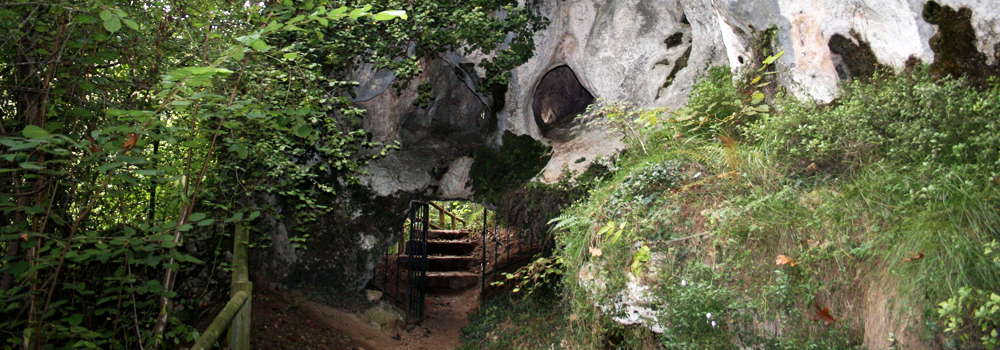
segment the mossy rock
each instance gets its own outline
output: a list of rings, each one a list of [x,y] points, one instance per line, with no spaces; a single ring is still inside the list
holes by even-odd
[[[504,133],[502,145],[497,151],[484,145],[475,152],[475,160],[470,171],[473,189],[476,197],[486,202],[497,204],[505,193],[517,188],[534,178],[544,167],[548,162],[551,156],[549,147],[527,135],[514,135],[508,131]]]

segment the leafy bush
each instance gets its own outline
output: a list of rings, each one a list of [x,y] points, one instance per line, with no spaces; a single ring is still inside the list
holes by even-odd
[[[996,347],[1000,283],[996,241],[1000,218],[1000,83],[981,91],[957,79],[934,80],[923,69],[897,76],[876,75],[871,81],[846,83],[842,97],[828,106],[777,95],[773,101],[774,109],[730,125],[721,122],[755,101],[734,86],[727,70],[714,69],[692,95],[687,112],[706,117],[704,123],[682,120],[661,124],[661,111],[615,110],[613,117],[638,123],[625,131],[632,149],[619,159],[612,174],[554,220],[558,257],[564,259],[563,295],[571,309],[571,338],[593,347],[650,347],[649,339],[668,349],[726,349],[738,346],[772,349],[858,349],[865,343],[864,316],[849,311],[866,297],[856,286],[880,287],[890,281],[887,306],[900,313],[895,319],[909,321],[924,312],[927,323],[909,325],[941,337],[954,348]],[[599,306],[614,300],[631,275],[644,280],[643,271],[660,271],[653,306],[669,324],[659,336],[638,327],[619,325]]]
[[[737,305],[735,293],[720,283],[722,277],[709,266],[694,262],[682,273],[675,276],[665,276],[666,280],[661,282],[657,296],[664,304],[658,319],[670,322],[659,337],[661,344],[668,349],[730,349],[734,338],[733,333],[740,331],[739,325],[732,321],[741,307]]]
[[[539,173],[548,162],[551,156],[549,147],[527,135],[515,135],[506,131],[503,136],[503,142],[499,150],[494,150],[486,146],[481,147],[475,154],[475,160],[470,171],[470,175],[475,193],[480,196],[482,200],[492,203],[499,203],[504,193],[522,186]]]
[[[856,81],[846,83],[843,95],[832,105],[820,105],[783,100],[785,108],[782,114],[752,128],[757,141],[774,142],[773,149],[786,149],[785,157],[799,165],[814,163],[821,167],[856,168],[879,159],[885,159],[911,168],[920,165],[946,165],[965,164],[971,166],[968,173],[977,173],[995,179],[1000,173],[1000,119],[1000,86],[995,79],[988,90],[978,90],[971,87],[963,80],[949,78],[936,81],[924,68],[913,73],[894,76],[876,75],[869,84]]]
[[[623,208],[635,205],[640,206],[649,205],[662,192],[680,185],[682,179],[680,173],[682,169],[681,162],[674,160],[667,160],[642,167],[626,176],[621,182],[610,198],[609,204],[610,208]]]
[[[942,318],[946,325],[945,332],[955,334],[965,343],[970,343],[978,340],[985,348],[990,350],[1000,348],[1000,307],[1000,293],[964,287],[958,290],[956,295],[940,303],[937,309],[938,316]]]

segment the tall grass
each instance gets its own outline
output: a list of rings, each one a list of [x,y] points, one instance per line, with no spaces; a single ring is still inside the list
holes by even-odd
[[[1000,261],[985,251],[986,245],[1000,239],[1000,83],[979,90],[958,79],[935,80],[923,69],[900,75],[878,75],[865,82],[846,83],[842,96],[829,106],[797,101],[785,96],[775,96],[772,112],[723,135],[702,132],[688,136],[670,124],[671,115],[663,113],[661,125],[643,130],[643,152],[630,151],[618,159],[613,172],[554,220],[558,257],[564,260],[563,299],[574,319],[564,335],[595,348],[657,343],[666,348],[726,348],[716,341],[723,338],[742,345],[781,349],[842,349],[860,347],[864,339],[866,290],[883,288],[902,312],[896,320],[920,330],[920,319],[963,288],[1000,292]],[[599,306],[612,302],[629,279],[644,280],[659,287],[655,303],[670,330],[659,335],[613,324]],[[724,115],[715,99],[741,98],[724,71],[714,70],[710,78],[697,85],[689,108],[700,108],[699,116]],[[659,271],[637,277],[630,266],[644,245],[656,256],[644,271]],[[705,312],[724,314],[725,326],[705,329]],[[712,292],[694,292],[677,281],[696,283]],[[835,321],[823,322],[818,310],[829,309]],[[779,254],[792,260],[776,265]]]

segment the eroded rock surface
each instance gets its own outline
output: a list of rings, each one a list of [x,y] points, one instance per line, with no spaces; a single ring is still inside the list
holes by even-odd
[[[326,239],[312,248],[330,248],[330,252],[304,252],[286,247],[275,249],[276,264],[296,265],[277,269],[288,275],[314,276],[316,271],[353,270],[336,276],[347,280],[329,284],[361,289],[380,251],[395,238],[391,227],[398,213],[386,224],[352,225],[357,222],[377,222],[381,211],[402,211],[410,198],[476,198],[469,174],[477,148],[487,146],[496,149],[504,132],[529,136],[552,146],[553,153],[540,178],[547,182],[556,181],[566,168],[580,173],[590,162],[623,149],[620,135],[598,124],[578,123],[572,115],[589,99],[623,102],[642,107],[680,108],[694,84],[711,66],[726,65],[734,70],[762,59],[760,51],[765,31],[773,27],[773,50],[786,52],[776,64],[779,83],[800,97],[831,102],[843,80],[863,77],[882,67],[899,71],[916,61],[930,63],[938,74],[970,73],[982,77],[996,75],[1000,66],[1000,16],[997,0],[942,0],[935,2],[919,0],[541,0],[530,3],[551,22],[547,28],[537,33],[534,57],[514,70],[504,96],[484,96],[473,92],[479,77],[470,64],[485,59],[480,55],[444,54],[424,61],[422,75],[403,85],[392,74],[361,65],[350,78],[361,83],[354,91],[357,104],[367,110],[364,126],[376,141],[400,146],[370,166],[364,183],[381,202],[356,215],[345,212],[323,220],[326,227],[349,227],[330,233],[342,238]],[[288,246],[288,228],[275,223],[280,244]],[[557,70],[561,78],[543,84],[544,76]],[[503,105],[502,110],[490,111],[485,105]]]

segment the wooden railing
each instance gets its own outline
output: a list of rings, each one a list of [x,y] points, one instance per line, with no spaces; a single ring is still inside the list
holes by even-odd
[[[448,211],[438,204],[434,202],[428,202],[431,207],[438,210],[438,223],[436,224],[432,222],[430,224],[431,228],[436,229],[457,229],[456,221],[460,222],[462,227],[464,227],[467,225],[465,220]],[[446,215],[450,220],[450,226],[446,225]]]
[[[249,242],[249,235],[246,227],[238,225],[234,236],[232,281],[231,286],[231,298],[212,322],[196,341],[191,350],[201,350],[210,349],[218,340],[224,331],[228,330],[228,336],[229,350],[250,350],[251,311],[252,303],[252,285],[248,277],[248,255],[247,246]]]

